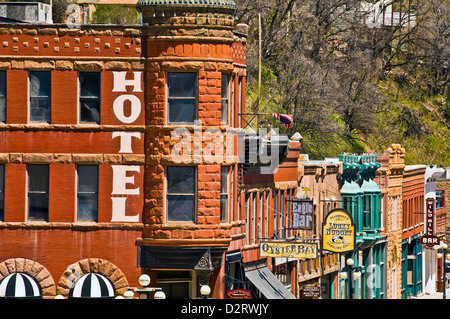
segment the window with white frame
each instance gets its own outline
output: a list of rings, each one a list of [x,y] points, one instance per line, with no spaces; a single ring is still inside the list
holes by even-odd
[[[229,82],[230,78],[229,74],[222,74],[221,81],[221,124],[228,124],[228,120],[229,98]]]
[[[440,189],[436,189],[436,209],[437,209],[445,207],[445,190]]]
[[[30,122],[43,122],[50,123],[51,119],[51,71],[29,71],[29,81],[30,113]]]
[[[173,221],[196,222],[196,217],[195,211],[196,205],[196,167],[190,166],[168,166],[166,169],[167,197],[167,219],[169,222]]]
[[[48,221],[49,203],[49,165],[28,165],[28,220],[44,221]]]
[[[4,221],[4,194],[5,176],[5,167],[4,165],[0,165],[0,221]]]
[[[98,166],[94,165],[79,165],[77,168],[77,219],[85,221],[98,221]]]
[[[393,198],[392,196],[392,230],[396,230],[398,226],[397,224],[398,208],[398,196],[394,196]]]
[[[169,72],[167,75],[168,121],[170,123],[193,123],[197,118],[197,73],[177,72]]]
[[[6,123],[6,71],[4,70],[0,70],[0,122]]]
[[[223,166],[222,168],[221,166],[220,195],[220,221],[222,222],[226,222],[228,217],[229,203],[229,174],[230,168],[227,166]]]

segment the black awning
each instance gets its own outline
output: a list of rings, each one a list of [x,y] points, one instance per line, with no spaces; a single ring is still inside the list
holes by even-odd
[[[111,299],[115,297],[115,292],[114,287],[110,280],[104,276],[100,274],[96,273],[88,273],[78,278],[73,284],[69,291],[69,298],[92,298]]]
[[[138,246],[138,267],[142,268],[157,269],[173,269],[212,270],[221,267],[223,260],[223,255],[228,247],[203,247],[199,246],[193,247],[192,246],[186,247],[144,246]]]
[[[41,288],[37,281],[31,276],[25,273],[13,273],[1,279],[0,286],[0,298],[42,298],[41,293]]]

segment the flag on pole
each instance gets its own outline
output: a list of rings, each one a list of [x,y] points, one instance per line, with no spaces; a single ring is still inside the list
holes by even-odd
[[[272,113],[271,115],[276,118],[289,129],[292,128],[293,122],[293,117],[292,115],[284,114],[274,114]]]

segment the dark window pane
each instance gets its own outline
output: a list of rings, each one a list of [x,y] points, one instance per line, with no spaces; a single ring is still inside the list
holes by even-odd
[[[3,193],[4,191],[4,165],[0,165],[0,193]]]
[[[191,195],[168,195],[167,207],[168,211],[168,221],[195,221],[194,215],[195,207],[195,196]]]
[[[33,122],[50,122],[51,118],[51,103],[50,98],[42,97],[30,97],[30,120]]]
[[[49,199],[48,195],[49,183],[49,169],[48,165],[28,165],[28,219],[31,220],[44,220],[44,221],[48,219],[48,207]]]
[[[78,220],[84,220],[97,221],[98,211],[98,198],[97,194],[78,194]]]
[[[89,192],[96,193],[98,189],[98,167],[96,166],[78,166],[78,192]]]
[[[80,122],[85,123],[95,123],[100,124],[100,72],[79,72],[80,92]]]
[[[39,72],[30,72],[30,120],[33,122],[50,122],[51,116],[51,72],[46,72],[41,71]]]
[[[168,73],[168,80],[169,96],[170,98],[179,97],[195,97],[196,93],[197,77],[197,73]]]
[[[79,74],[80,90],[80,96],[83,97],[96,97],[96,98],[100,97],[100,73],[98,72],[80,72]]]
[[[183,283],[158,283],[158,287],[161,287],[163,292],[165,293],[167,299],[189,299],[189,283],[185,283],[181,282]]]
[[[195,100],[183,99],[170,99],[169,102],[169,122],[194,122],[195,118],[196,103]]]
[[[28,197],[29,205],[29,220],[47,220],[48,212],[48,193],[30,193]]]
[[[229,75],[227,74],[223,74],[221,80],[221,86],[222,90],[221,91],[221,95],[222,99],[228,99],[229,87]]]
[[[169,194],[181,194],[179,193],[194,194],[195,192],[195,167],[167,167],[167,181],[168,185],[167,190]]]
[[[29,179],[29,192],[48,192],[49,167],[46,165],[31,165],[28,167]]]
[[[80,99],[80,121],[83,122],[95,123],[99,124],[100,122],[100,100],[94,99],[82,99],[84,98]]]
[[[78,220],[84,220],[97,221],[98,217],[98,166],[82,166],[77,167],[78,177]]]
[[[225,221],[227,215],[228,205],[228,195],[220,195],[220,219],[221,221]]]
[[[5,176],[4,171],[4,165],[0,165],[0,221],[4,221],[4,180]]]
[[[6,122],[6,98],[1,96],[0,97],[0,122]]]
[[[0,122],[6,122],[6,71],[0,71]]]
[[[184,122],[193,123],[196,118],[196,106],[197,84],[197,73],[167,73],[168,93],[168,122]]]
[[[30,96],[33,97],[50,97],[51,93],[51,73],[49,72],[45,72],[41,71],[39,72],[30,72]]]

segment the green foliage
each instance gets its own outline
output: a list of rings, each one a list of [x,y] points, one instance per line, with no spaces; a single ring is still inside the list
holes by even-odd
[[[448,31],[450,7],[450,0],[431,0],[421,3],[421,16],[415,28],[366,28],[353,14],[352,3],[345,0],[332,1],[306,0],[301,2],[289,0],[259,2],[243,0],[238,5],[238,17],[250,26],[248,45],[248,59],[247,112],[294,114],[294,126],[287,134],[298,132],[303,136],[302,151],[314,159],[337,156],[341,153],[360,153],[371,150],[382,153],[394,143],[406,148],[406,164],[440,164],[450,167],[450,75],[448,71],[449,43]],[[260,99],[258,99],[258,26],[257,17],[260,12],[262,16],[262,58]],[[266,120],[266,124],[278,128],[284,133],[284,127],[275,121]],[[413,15],[420,12],[411,6]],[[406,3],[401,10],[406,10],[410,7]]]
[[[138,24],[138,13],[135,6],[106,5],[105,5],[97,5],[95,11],[93,15],[93,23],[106,24],[117,24],[121,25]]]

